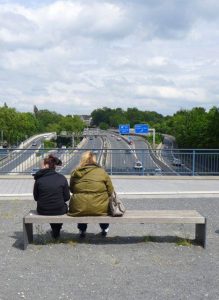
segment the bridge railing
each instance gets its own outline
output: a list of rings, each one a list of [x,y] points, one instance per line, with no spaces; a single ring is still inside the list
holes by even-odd
[[[109,149],[106,145],[104,149],[79,149],[75,148],[61,149],[8,149],[0,154],[0,174],[31,174],[35,172],[40,168],[40,163],[50,152],[62,159],[63,165],[57,168],[57,171],[66,175],[70,174],[72,170],[76,168],[79,163],[82,152],[89,150],[93,151],[97,157],[97,162],[111,175],[157,175],[161,176],[170,175],[186,175],[191,176],[214,175],[219,175],[219,149],[213,149],[209,150],[203,149],[199,150],[195,149],[164,149],[160,150],[154,149],[136,149],[132,148],[120,149]]]

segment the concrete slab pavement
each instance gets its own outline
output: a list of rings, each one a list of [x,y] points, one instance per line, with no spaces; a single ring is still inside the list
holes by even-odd
[[[197,177],[175,176],[111,176],[115,189],[122,198],[137,198],[141,197],[148,198],[174,198],[179,196],[184,198],[197,197],[219,197],[219,177]],[[0,199],[32,199],[32,193],[34,181],[33,176],[14,176],[0,176]],[[69,181],[69,176],[66,177]]]

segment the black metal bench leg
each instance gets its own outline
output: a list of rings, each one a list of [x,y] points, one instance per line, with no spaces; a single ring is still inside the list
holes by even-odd
[[[25,221],[23,218],[23,238],[24,246],[24,250],[26,249],[29,243],[33,242],[33,224],[31,223],[25,223]]]
[[[196,224],[195,235],[195,241],[203,247],[206,248],[206,231],[207,225],[207,221],[205,218],[205,224]]]

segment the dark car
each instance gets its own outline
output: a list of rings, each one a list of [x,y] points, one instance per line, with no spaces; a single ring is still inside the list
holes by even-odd
[[[141,161],[136,161],[135,165],[134,166],[135,169],[142,169],[143,167]]]
[[[181,166],[182,164],[181,160],[177,158],[174,158],[174,159],[172,163],[173,166]]]

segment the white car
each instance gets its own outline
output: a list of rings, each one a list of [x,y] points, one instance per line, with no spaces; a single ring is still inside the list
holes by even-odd
[[[143,167],[141,161],[136,161],[135,165],[134,166],[135,169],[142,169]]]
[[[161,175],[162,173],[162,172],[161,168],[155,168],[154,172],[155,170],[155,175]]]

